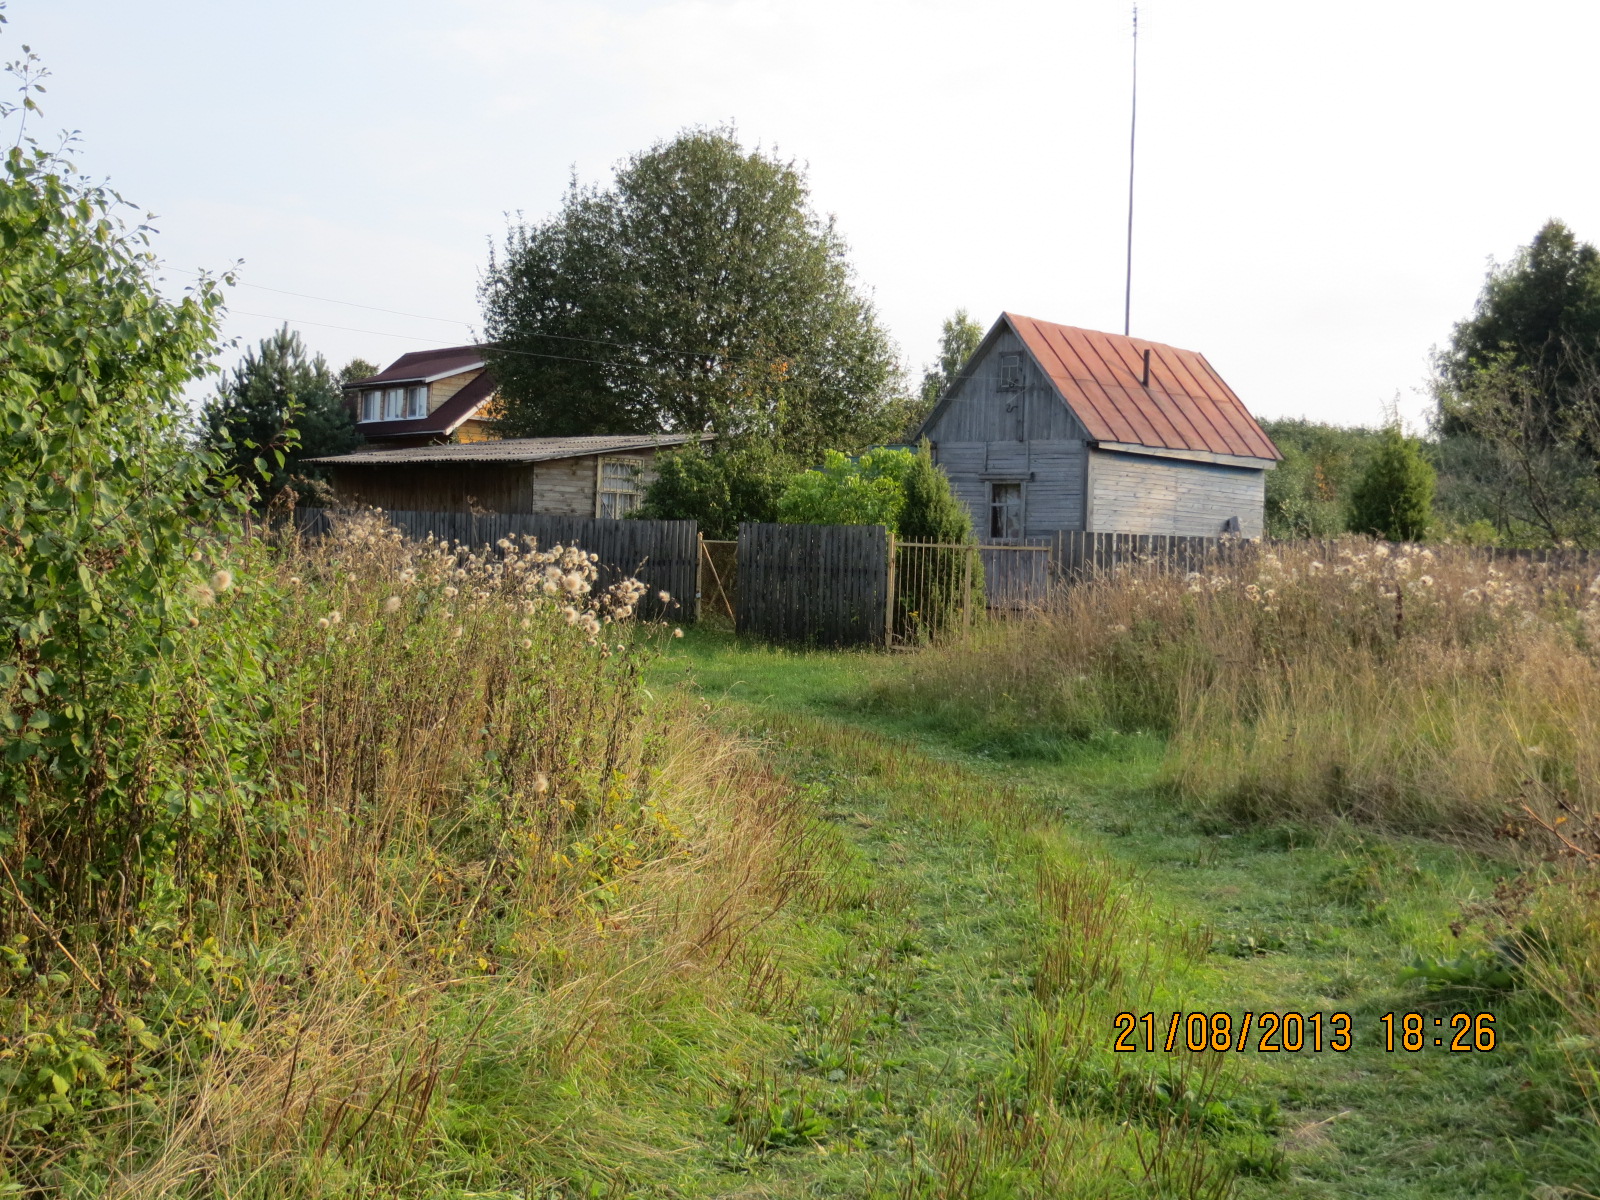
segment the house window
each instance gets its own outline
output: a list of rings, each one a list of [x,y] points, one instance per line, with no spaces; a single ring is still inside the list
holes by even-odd
[[[603,518],[620,518],[637,509],[642,502],[644,490],[641,479],[644,460],[633,458],[602,458],[599,465],[599,489],[596,515]]]
[[[383,394],[381,390],[373,390],[360,393],[360,422],[371,422],[381,419],[382,398]]]
[[[409,419],[419,419],[427,416],[428,388],[424,385],[411,387],[406,390],[407,399],[405,415]]]
[[[995,482],[990,484],[990,511],[989,536],[995,541],[1008,541],[1022,538],[1023,529],[1023,505],[1022,484],[1018,482]]]
[[[1005,392],[1014,392],[1023,390],[1023,365],[1021,353],[1000,353],[999,358],[999,377],[998,390]]]
[[[397,420],[403,418],[405,389],[399,388],[389,388],[384,393],[384,399],[383,420]]]

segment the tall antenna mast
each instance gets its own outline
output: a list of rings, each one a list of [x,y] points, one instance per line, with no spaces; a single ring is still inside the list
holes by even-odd
[[[1137,112],[1137,40],[1138,28],[1137,7],[1135,3],[1133,10],[1132,105],[1130,123],[1130,142],[1127,243],[1125,289],[1124,334],[1129,336],[1131,329],[1131,288],[1135,152]]]

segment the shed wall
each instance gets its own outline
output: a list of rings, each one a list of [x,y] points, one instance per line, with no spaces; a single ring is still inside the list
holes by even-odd
[[[935,458],[951,480],[953,491],[968,506],[980,538],[988,535],[989,482],[1005,479],[1022,481],[1024,534],[1030,537],[1083,526],[1086,447],[1084,431],[1047,378],[1036,367],[1016,334],[1005,329],[973,364],[970,373],[958,382],[945,407],[924,431],[933,446]],[[1000,392],[1000,354],[1022,353],[1023,390]]]
[[[1087,528],[1093,531],[1191,536],[1217,536],[1228,518],[1238,517],[1242,536],[1260,537],[1263,529],[1265,471],[1258,469],[1095,450],[1089,456],[1090,507]]]
[[[332,466],[332,485],[340,503],[371,505],[387,509],[438,512],[467,512],[475,508],[498,513],[538,513],[563,514],[594,518],[599,456],[590,455],[535,463],[404,463]],[[641,483],[648,485],[657,475],[654,469],[655,447],[611,457],[642,459]]]

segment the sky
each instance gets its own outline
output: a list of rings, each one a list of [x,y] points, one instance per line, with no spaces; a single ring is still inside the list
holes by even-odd
[[[986,326],[1003,310],[1096,329],[1122,330],[1129,145],[1130,6],[1120,0],[591,0],[144,0],[10,0],[0,55],[15,59],[26,42],[51,71],[39,131],[77,130],[79,165],[155,216],[156,246],[177,288],[195,271],[240,267],[224,330],[239,349],[288,321],[334,365],[470,340],[487,252],[516,214],[537,221],[556,210],[571,178],[604,183],[620,160],[687,127],[734,124],[741,138],[805,164],[815,207],[836,217],[859,276],[914,375],[935,357],[940,320],[963,306]],[[1600,241],[1600,157],[1592,153],[1593,47],[1600,42],[1600,5],[1559,0],[1348,0],[1336,6],[1245,0],[1146,0],[1139,12],[1139,104],[1132,304],[1133,334],[1203,352],[1256,415],[1371,425],[1393,410],[1420,429],[1431,353],[1471,311],[1490,262],[1507,260],[1551,216]]]

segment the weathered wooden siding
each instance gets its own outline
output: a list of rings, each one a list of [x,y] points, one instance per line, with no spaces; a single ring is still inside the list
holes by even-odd
[[[1017,336],[1009,328],[1003,331],[972,365],[971,371],[959,384],[936,421],[924,431],[935,444],[947,442],[1022,442],[1030,440],[1085,440],[1085,432],[1047,378],[1036,367]],[[1019,392],[999,392],[1000,355],[1017,352],[1023,356],[1023,390]]]
[[[1032,362],[1016,335],[1007,329],[976,360],[969,375],[959,382],[947,405],[926,431],[936,460],[951,480],[954,492],[972,511],[975,531],[982,540],[989,536],[989,482],[1011,480],[1022,482],[1024,535],[1045,535],[1061,529],[1083,527],[1085,432],[1052,386]],[[1023,391],[999,392],[999,355],[1008,353],[1022,354]]]
[[[341,504],[377,506],[387,509],[438,512],[469,512],[474,508],[499,513],[547,513],[594,517],[599,456],[591,455],[536,463],[438,463],[397,462],[390,464],[333,466],[331,470],[333,490]],[[620,456],[644,461],[641,482],[646,485],[655,478],[654,446]]]
[[[1264,470],[1095,450],[1090,454],[1088,528],[1093,531],[1190,536],[1218,536],[1229,517],[1238,517],[1242,537],[1260,537],[1263,529],[1264,495]]]

